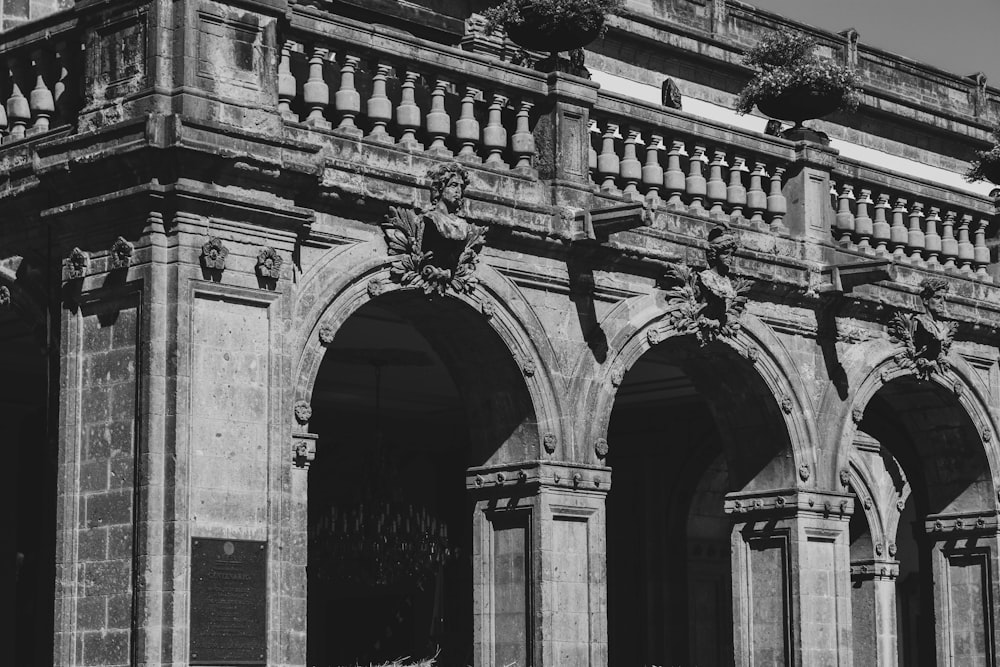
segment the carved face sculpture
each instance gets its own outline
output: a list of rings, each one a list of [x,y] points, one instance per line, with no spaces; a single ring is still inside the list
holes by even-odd
[[[946,302],[944,290],[938,290],[923,298],[925,310],[934,317],[944,317],[946,314]]]
[[[450,213],[456,213],[459,209],[463,198],[464,190],[464,183],[461,177],[457,174],[451,176],[444,185],[441,192],[441,199]]]

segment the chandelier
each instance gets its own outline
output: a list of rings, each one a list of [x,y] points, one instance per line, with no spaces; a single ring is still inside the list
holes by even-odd
[[[402,499],[391,490],[397,488],[398,467],[385,450],[381,426],[381,379],[383,367],[387,365],[426,365],[430,362],[420,352],[405,350],[343,350],[339,356],[350,363],[369,363],[375,370],[375,414],[374,435],[364,471],[361,497],[353,502],[336,502],[311,523],[309,533],[310,551],[321,566],[314,573],[321,581],[339,585],[348,584],[368,588],[413,584],[422,591],[430,578],[457,554],[449,544],[447,524],[426,507]]]

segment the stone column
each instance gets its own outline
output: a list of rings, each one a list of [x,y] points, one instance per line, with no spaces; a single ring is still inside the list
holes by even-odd
[[[898,663],[897,639],[896,596],[895,586],[899,571],[899,563],[890,557],[851,562],[851,589],[853,654],[855,664],[876,667],[896,667]]]
[[[993,602],[998,597],[998,549],[1000,542],[997,516],[993,511],[976,514],[930,515],[925,522],[925,529],[931,544],[937,660],[939,666],[995,665],[998,650],[996,631],[999,610]]]
[[[790,489],[777,491],[727,495],[725,510],[733,517],[732,548],[734,643],[737,665],[852,665],[848,524],[853,505],[850,496]]]
[[[477,667],[502,667],[512,664],[522,665],[580,667],[603,667],[607,666],[606,566],[604,497],[610,485],[610,471],[606,468],[534,463],[470,469],[466,484],[476,500],[473,534],[475,659]]]

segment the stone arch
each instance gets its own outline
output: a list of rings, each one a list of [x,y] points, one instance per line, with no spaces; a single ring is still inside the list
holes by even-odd
[[[812,454],[816,440],[812,403],[801,380],[794,371],[795,365],[781,342],[765,324],[751,315],[743,315],[741,329],[735,339],[721,338],[713,345],[722,346],[740,358],[742,379],[758,380],[771,396],[782,421],[789,447],[790,471],[798,470],[805,465],[814,470],[817,462]],[[592,368],[581,368],[574,375],[578,382],[589,382],[589,387],[581,387],[589,415],[585,442],[593,442],[605,438],[621,377],[653,346],[667,344],[674,336],[667,330],[664,316],[666,309],[662,293],[654,293],[623,302],[606,316],[602,323],[607,333],[609,354],[603,365],[593,362]],[[810,474],[808,484],[812,485],[818,476]],[[791,475],[783,483],[795,485]]]
[[[834,470],[842,470],[849,462],[853,443],[862,415],[874,396],[883,388],[894,382],[915,380],[916,376],[899,364],[900,350],[885,345],[876,350],[858,351],[845,367],[850,385],[857,388],[841,406],[833,407],[831,400],[841,401],[828,389],[824,403],[829,409],[835,420],[828,425],[838,439],[834,444]],[[942,400],[950,396],[954,406],[959,408],[975,429],[982,454],[988,466],[985,482],[990,484],[989,509],[997,508],[996,494],[1000,455],[997,449],[997,435],[1000,431],[988,407],[988,390],[971,367],[957,354],[952,354],[949,359],[952,367],[944,374],[934,373],[928,381]]]
[[[294,321],[311,323],[306,327],[301,327],[293,345],[296,362],[294,369],[291,402],[309,401],[325,352],[319,331],[325,327],[333,333],[354,313],[365,304],[394,292],[410,292],[392,281],[389,272],[391,262],[380,242],[370,241],[331,253],[306,276],[299,294],[293,316]],[[447,294],[443,299],[461,303],[468,313],[478,310],[484,325],[492,330],[509,352],[510,358],[521,368],[521,378],[531,402],[538,433],[539,447],[533,458],[543,458],[540,441],[550,434],[555,436],[556,447],[564,441],[559,402],[552,371],[556,362],[556,356],[539,320],[513,284],[492,268],[481,263],[477,270],[479,283],[472,295]],[[285,413],[291,415],[291,403]]]

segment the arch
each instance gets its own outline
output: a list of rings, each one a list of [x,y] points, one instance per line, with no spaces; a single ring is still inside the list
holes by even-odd
[[[858,415],[862,414],[876,393],[894,380],[917,377],[899,363],[901,350],[882,343],[875,351],[870,344],[849,352],[850,357],[844,367],[848,375],[849,385],[856,388],[846,401],[841,402],[834,389],[828,389],[824,397],[822,414],[829,415],[827,425],[836,441],[831,444],[834,452],[833,471],[842,470],[848,465],[853,441],[859,425]],[[982,450],[989,467],[989,480],[993,488],[990,496],[992,507],[996,507],[1000,453],[997,448],[998,425],[987,406],[989,391],[965,360],[956,353],[950,355],[951,368],[944,374],[934,373],[929,380],[939,390],[953,396],[956,403],[976,428]]]
[[[326,350],[320,338],[320,330],[325,327],[334,334],[348,318],[366,303],[392,292],[415,291],[400,287],[390,279],[391,261],[378,241],[369,241],[332,252],[307,275],[302,285],[293,315],[293,321],[308,322],[309,326],[301,327],[292,347],[296,361],[293,373],[292,401],[309,400]],[[560,414],[560,400],[553,374],[557,358],[540,322],[514,285],[493,268],[480,263],[477,272],[479,283],[472,295],[449,294],[443,298],[462,303],[466,307],[479,311],[485,323],[494,331],[523,371],[522,376],[533,409],[540,439],[545,435],[554,434],[558,443],[567,443]],[[534,458],[542,458],[540,451]]]
[[[609,355],[604,363],[582,359],[574,376],[574,382],[587,384],[576,388],[586,397],[584,403],[590,416],[585,441],[594,443],[599,438],[605,438],[620,379],[651,347],[668,343],[674,336],[667,330],[665,320],[666,309],[663,294],[658,292],[624,301],[606,315],[601,324],[607,332]],[[814,423],[812,402],[801,380],[794,370],[795,364],[781,342],[765,324],[752,315],[745,314],[736,339],[720,338],[717,343],[726,346],[745,360],[747,373],[756,375],[763,383],[778,406],[790,444],[793,471],[804,465],[814,469],[816,464],[812,453],[817,440]]]

